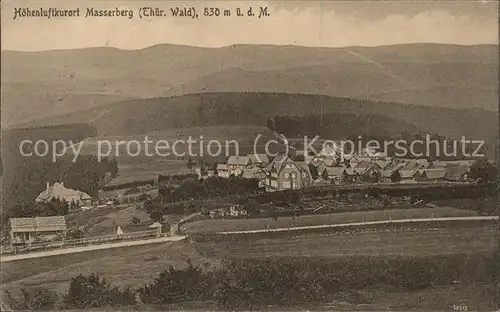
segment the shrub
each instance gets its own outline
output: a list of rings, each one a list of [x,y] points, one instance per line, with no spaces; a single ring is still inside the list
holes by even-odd
[[[8,305],[13,309],[22,311],[27,310],[50,310],[55,308],[59,298],[58,297],[57,293],[48,289],[40,287],[33,288],[21,288],[22,299],[16,299],[12,297],[10,293],[6,291]]]
[[[162,272],[151,284],[147,284],[140,288],[138,291],[141,302],[151,304],[167,304],[182,301],[206,299],[211,297],[212,279],[212,273],[206,272],[199,266],[195,266],[187,259],[187,267],[180,269],[176,269],[172,266]]]
[[[134,224],[139,224],[141,222],[140,219],[135,216],[133,218],[132,216],[131,223]]]
[[[69,288],[63,299],[63,307],[67,309],[77,309],[112,306],[124,306],[136,304],[135,295],[133,291],[129,288],[121,290],[117,287],[113,287],[105,280],[93,273],[89,276],[85,276],[81,274],[71,279]]]

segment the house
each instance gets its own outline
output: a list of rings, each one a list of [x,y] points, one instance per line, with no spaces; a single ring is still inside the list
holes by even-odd
[[[87,207],[91,206],[92,202],[92,197],[86,193],[82,192],[82,191],[70,189],[65,187],[63,182],[56,182],[51,187],[50,182],[46,182],[46,189],[38,195],[35,201],[39,203],[47,203],[54,199],[56,199],[70,203],[74,203],[81,207]]]
[[[287,156],[277,156],[269,165],[266,169],[267,173],[266,184],[266,191],[274,191],[290,189],[298,189],[304,187],[310,186],[312,182],[312,177],[307,163],[303,162],[295,162]]]
[[[424,169],[425,165],[416,161],[417,160],[411,160],[404,163],[404,166],[401,167],[402,170],[417,170]]]
[[[315,158],[310,164],[314,167],[315,167],[318,174],[321,174],[326,168],[331,167],[338,167],[338,165],[339,165],[335,159],[329,158]]]
[[[357,171],[351,168],[346,168],[344,172],[344,183],[347,184],[358,184],[360,181],[361,174]]]
[[[439,169],[427,169],[421,170],[419,176],[417,177],[417,181],[422,182],[436,182],[443,181],[446,174],[446,170],[438,168]]]
[[[447,181],[454,182],[465,182],[468,180],[468,176],[469,168],[465,166],[450,164],[446,166],[445,171],[446,171],[445,175],[443,179]]]
[[[266,166],[270,162],[268,157],[267,154],[248,154],[247,157],[248,157],[250,161],[250,165],[253,167],[258,167],[262,168]]]
[[[354,171],[356,171],[361,174],[361,178],[363,182],[373,183],[377,183],[380,182],[380,170],[381,170],[377,165],[373,163],[362,170],[361,168],[354,168]]]
[[[390,160],[377,160],[373,162],[382,170],[388,168],[392,163],[392,161]]]
[[[216,168],[217,174],[219,177],[224,178],[229,178],[230,174],[229,173],[229,169],[227,164],[218,164]]]
[[[243,173],[242,174],[242,178],[249,179],[257,179],[258,181],[258,185],[260,188],[264,188],[265,186],[267,174],[263,169],[257,168],[251,168],[249,169],[244,169]]]
[[[390,183],[399,182],[401,179],[401,177],[398,170],[385,169],[380,171],[380,182],[385,183]]]
[[[158,187],[149,185],[150,186],[136,187],[132,187],[126,190],[120,195],[115,198],[116,201],[121,204],[127,204],[141,202],[145,201],[149,199],[152,199],[158,196],[158,191],[159,193]]]
[[[339,144],[335,143],[331,144],[325,144],[319,153],[313,157],[316,158],[329,158],[334,159],[341,155],[341,150],[339,146]]]
[[[348,162],[349,166],[352,168],[356,167],[359,162],[359,161],[358,157],[354,156],[351,157],[345,156],[345,158]]]
[[[405,169],[399,169],[398,172],[401,179],[400,182],[403,183],[415,183],[419,176],[419,170]]]
[[[61,239],[65,238],[67,231],[66,221],[64,216],[54,216],[50,217],[19,218],[10,218],[10,238],[12,244],[27,244],[36,242],[51,241],[61,238]]]
[[[381,170],[379,166],[372,162],[363,161],[358,163],[356,163],[358,164],[354,167],[352,169],[359,174],[364,175],[368,175],[372,176],[375,175],[379,175]]]
[[[346,168],[342,167],[326,167],[322,173],[322,177],[324,180],[328,180],[337,185],[343,184],[345,180],[345,172]]]
[[[248,156],[230,156],[227,162],[228,169],[229,171],[229,175],[233,175],[237,176],[241,175],[244,169],[249,168],[250,168],[251,164],[250,159]]]

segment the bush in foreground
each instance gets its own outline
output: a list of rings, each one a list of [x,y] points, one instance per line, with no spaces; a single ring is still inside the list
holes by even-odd
[[[340,296],[356,294],[350,299],[359,302],[367,301],[359,291],[376,288],[385,289],[392,291],[414,292],[436,285],[449,285],[457,281],[468,285],[477,282],[490,285],[496,285],[495,274],[491,274],[498,268],[497,260],[490,254],[467,255],[463,254],[419,257],[388,256],[384,257],[350,256],[336,258],[286,257],[231,259],[224,260],[220,268],[213,270],[207,270],[198,265],[193,265],[188,259],[186,267],[179,269],[171,267],[159,274],[153,282],[145,285],[134,291],[129,288],[122,289],[113,286],[94,274],[88,276],[78,275],[71,280],[68,291],[62,298],[60,304],[56,305],[58,295],[45,289],[22,290],[23,297],[16,301],[9,296],[13,308],[21,310],[62,308],[67,309],[80,309],[133,306],[137,304],[136,295],[140,298],[141,308],[150,305],[165,307],[170,304],[193,302],[204,302],[215,299],[220,309],[258,309],[271,306],[276,307],[299,307],[304,305],[331,302]],[[496,299],[494,286],[491,290],[492,305]]]
[[[16,311],[37,310],[47,310],[56,309],[59,298],[56,292],[50,290],[45,288],[39,287],[34,288],[21,288],[22,298],[18,299],[12,297],[10,293],[6,290],[7,303],[9,307]]]
[[[147,284],[137,290],[142,303],[153,304],[165,304],[177,302],[196,300],[201,300],[211,298],[211,288],[213,287],[212,272],[207,272],[199,266],[195,266],[188,259],[186,268],[180,269],[176,269],[172,266],[160,273],[158,277],[151,284]]]
[[[131,288],[126,288],[122,290],[109,284],[105,279],[100,277],[93,273],[89,276],[79,275],[73,278],[70,282],[68,291],[64,296],[62,302],[63,308],[70,309],[75,309],[114,306],[112,307],[136,305],[135,293]]]

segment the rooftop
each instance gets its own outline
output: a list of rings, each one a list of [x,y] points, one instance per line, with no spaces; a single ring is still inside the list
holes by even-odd
[[[45,217],[23,218],[10,218],[11,231],[16,233],[23,232],[36,232],[59,231],[63,231],[67,230],[66,221],[64,216],[54,216],[50,217]]]

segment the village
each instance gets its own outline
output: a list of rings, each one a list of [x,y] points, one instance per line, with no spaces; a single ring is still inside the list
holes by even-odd
[[[343,186],[370,185],[427,184],[431,183],[442,184],[473,182],[468,175],[470,168],[474,164],[474,160],[432,161],[425,159],[406,159],[390,157],[383,153],[365,149],[356,155],[342,156],[334,146],[326,145],[320,152],[312,156],[299,153],[292,155],[279,155],[271,159],[265,154],[249,154],[245,156],[230,156],[225,163],[217,164],[210,169],[199,167],[192,168],[200,180],[216,177],[227,179],[234,177],[242,179],[253,179],[257,181],[259,189],[268,192],[295,190],[318,186]],[[38,203],[50,203],[53,199],[68,203],[72,212],[111,208],[117,206],[143,208],[143,203],[158,196],[158,183],[100,192],[98,198],[94,198],[82,191],[65,188],[63,181],[51,184],[47,182],[46,187],[34,201]],[[30,218],[10,218],[10,242],[14,245],[22,245],[62,240],[68,236],[69,227],[66,223],[65,216],[34,216]],[[131,227],[123,224],[114,224],[113,232],[107,233],[114,239],[121,238],[135,239],[139,237],[156,237],[169,234],[164,225],[152,220],[148,223]],[[248,215],[247,210],[240,205],[233,205],[226,209],[215,209],[207,212],[212,217],[240,217]],[[127,235],[138,232],[139,236]]]
[[[342,156],[334,147],[327,145],[320,152],[313,156],[305,156],[301,152],[294,156],[288,155],[280,155],[271,160],[266,154],[249,154],[245,156],[230,156],[225,164],[218,164],[215,170],[204,170],[200,168],[195,169],[200,179],[215,176],[226,178],[234,176],[250,179],[258,179],[260,187],[264,188],[268,192],[302,188],[321,185],[344,185],[393,183],[443,183],[472,182],[467,174],[475,160],[464,160],[430,161],[426,159],[400,158],[390,157],[383,153],[365,149],[357,155]]]

